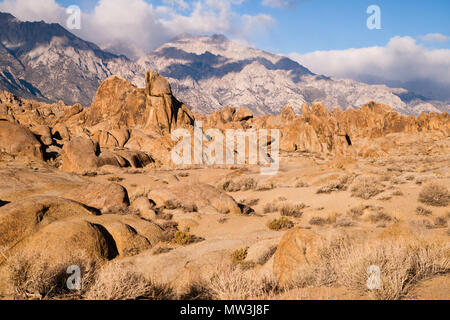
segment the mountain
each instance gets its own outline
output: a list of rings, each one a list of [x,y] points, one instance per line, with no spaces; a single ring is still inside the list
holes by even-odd
[[[449,105],[438,101],[432,101],[403,89],[397,88],[390,88],[384,85],[370,85],[348,79],[337,79],[313,73],[296,62],[286,57],[269,53],[236,43],[220,35],[199,37],[184,35],[174,39],[137,61],[144,69],[155,70],[170,79],[175,95],[198,111],[207,112],[228,105],[247,107],[257,114],[278,114],[286,103],[292,105],[296,112],[300,112],[302,104],[306,103],[310,105],[314,102],[320,102],[329,108],[337,107],[344,109],[359,107],[373,100],[391,106],[402,114],[418,114],[424,111],[449,111]]]
[[[347,79],[338,79],[316,74],[289,58],[269,53],[234,42],[221,35],[207,36],[181,35],[136,61],[132,61],[124,56],[111,53],[101,49],[96,45],[78,38],[58,24],[48,24],[44,22],[22,22],[8,13],[0,13],[0,90],[6,90],[22,97],[45,101],[63,100],[67,104],[81,103],[86,106],[90,105],[97,89],[103,80],[114,74],[118,74],[140,87],[144,87],[143,78],[146,70],[153,70],[168,78],[177,97],[196,111],[206,113],[230,105],[249,108],[257,115],[279,113],[285,104],[290,104],[299,114],[303,103],[321,102],[330,109],[338,107],[342,109],[356,108],[372,101],[389,105],[402,114],[418,114],[424,111],[449,112],[449,104],[430,100],[403,89],[388,87],[384,85],[371,85]]]
[[[79,103],[89,106],[98,87],[104,79],[116,72],[120,72],[130,77],[129,65],[133,63],[125,57],[116,55],[103,51],[93,43],[87,42],[77,37],[58,24],[48,24],[44,22],[21,22],[12,15],[5,13],[0,13],[0,89],[4,89],[23,97],[46,101],[53,101],[62,100],[69,104]]]

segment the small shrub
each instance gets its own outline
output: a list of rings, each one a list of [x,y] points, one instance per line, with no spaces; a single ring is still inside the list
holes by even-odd
[[[321,194],[326,193],[326,194],[337,191],[343,191],[347,190],[348,186],[353,180],[353,176],[346,175],[341,177],[337,180],[336,181],[332,181],[323,186],[316,191],[317,194]]]
[[[309,184],[305,182],[300,181],[295,184],[295,188],[308,188],[310,185]]]
[[[244,248],[238,249],[232,252],[232,263],[235,264],[239,264],[243,262],[246,259],[248,251],[248,247]]]
[[[51,261],[41,253],[33,251],[28,251],[24,252],[20,252],[11,256],[7,256],[5,265],[8,271],[9,280],[14,290],[15,299],[48,299],[68,297],[76,295],[80,295],[84,292],[91,282],[95,268],[95,263],[87,263],[83,252],[74,252],[73,256],[64,261]],[[83,275],[81,286],[81,291],[77,291],[75,294],[67,288],[67,282],[68,276],[67,271],[68,267],[73,265],[79,266]]]
[[[258,276],[253,270],[245,273],[235,266],[233,266],[222,267],[215,272],[209,280],[206,285],[210,294],[210,298],[214,300],[247,300],[258,299],[256,300],[268,299],[274,296],[280,291],[277,281],[274,277]]]
[[[161,284],[153,280],[148,280],[141,274],[117,262],[113,261],[104,266],[97,274],[94,282],[84,297],[89,300],[139,300],[143,299],[148,300],[165,300],[174,298],[173,288],[165,284]]]
[[[260,199],[244,199],[239,202],[248,206],[254,206],[258,204]]]
[[[252,269],[256,266],[256,263],[252,261],[244,261],[239,264],[241,269],[241,270],[246,271]]]
[[[418,206],[416,209],[416,213],[419,215],[425,216],[430,215],[432,215],[432,211],[425,208],[421,206]]]
[[[219,219],[218,222],[218,223],[223,224],[227,222],[228,220],[229,219],[223,217]]]
[[[162,230],[163,228],[163,233],[161,239],[161,241],[166,242],[171,242],[173,239],[178,229],[178,225],[176,222],[172,221],[165,221],[161,226]]]
[[[230,192],[244,191],[251,190],[255,190],[257,187],[257,180],[256,182],[253,178],[247,177],[249,178],[243,178],[239,180],[235,181],[231,180],[228,180],[221,184],[219,187],[225,191]]]
[[[178,230],[175,234],[173,239],[172,242],[176,244],[183,245],[187,245],[192,243],[196,241],[196,237],[187,232],[179,231]]]
[[[174,249],[167,247],[157,247],[152,253],[153,255],[157,255],[169,252]]]
[[[348,213],[350,216],[354,218],[359,217],[363,215],[365,210],[369,208],[371,206],[364,205],[361,205],[351,208],[349,212]]]
[[[325,219],[321,217],[314,217],[310,219],[309,224],[313,225],[322,226],[326,224],[327,223],[326,219]]]
[[[375,223],[392,221],[393,220],[391,216],[390,216],[386,213],[382,211],[379,211],[379,212],[371,214],[368,218],[370,222]]]
[[[96,172],[85,172],[83,175],[83,176],[88,177],[95,177],[99,174]]]
[[[169,199],[164,202],[164,208],[168,209],[169,210],[174,210],[183,207],[180,201],[173,199]]]
[[[272,213],[278,211],[278,204],[275,202],[270,202],[265,205],[263,209],[264,213]]]
[[[434,226],[437,228],[443,228],[447,227],[447,219],[444,217],[437,217],[434,222]]]
[[[266,191],[271,190],[275,188],[275,184],[271,182],[267,182],[267,183],[260,185],[259,185],[256,187],[255,188],[256,191]]]
[[[269,229],[277,231],[281,230],[288,229],[292,228],[294,225],[294,223],[285,217],[282,217],[282,218],[269,221],[267,225]]]
[[[450,197],[447,187],[434,183],[432,183],[425,186],[422,190],[419,195],[419,201],[426,204],[433,206],[441,207],[445,207],[448,205]]]
[[[301,217],[303,213],[302,210],[303,209],[307,206],[303,204],[290,205],[292,204],[283,204],[279,209],[280,214],[283,216],[295,217],[297,218]]]
[[[383,192],[383,187],[375,178],[371,177],[360,177],[351,188],[351,196],[361,198],[367,200],[377,195],[382,192]]]
[[[335,222],[334,225],[334,227],[351,227],[355,225],[355,222],[347,217],[338,217]]]
[[[125,180],[124,178],[116,176],[112,176],[114,177],[109,177],[107,180],[111,182],[121,182]]]

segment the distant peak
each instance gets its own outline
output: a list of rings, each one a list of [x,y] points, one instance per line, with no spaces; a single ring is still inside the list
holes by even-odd
[[[16,17],[9,13],[5,12],[0,12],[0,21],[11,22],[19,22],[19,21]]]
[[[215,42],[220,42],[229,41],[229,40],[226,36],[222,34],[204,35],[195,35],[188,33],[182,33],[171,39],[169,42],[185,41],[196,40],[201,40]]]

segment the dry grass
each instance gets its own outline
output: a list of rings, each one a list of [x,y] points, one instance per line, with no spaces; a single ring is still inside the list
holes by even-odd
[[[415,211],[416,211],[416,214],[419,215],[425,216],[432,215],[432,211],[421,206],[418,206]]]
[[[313,217],[309,220],[309,224],[311,225],[322,226],[326,224],[327,224],[327,220],[325,218],[321,217]]]
[[[74,253],[72,257],[58,261],[50,260],[41,253],[33,251],[26,251],[17,253],[11,256],[5,255],[6,259],[5,265],[7,274],[14,291],[14,297],[17,299],[35,299],[76,298],[80,298],[80,296],[90,284],[94,273],[95,267],[95,263],[89,263],[82,252]],[[67,286],[67,281],[70,276],[67,272],[69,266],[79,266],[82,275],[80,291],[70,291]]]
[[[194,204],[184,204],[179,201],[180,200],[173,199],[169,199],[164,202],[163,209],[172,210],[181,209],[185,212],[198,212],[198,209],[196,205]]]
[[[188,245],[195,242],[198,242],[200,239],[191,234],[187,232],[181,231],[177,231],[174,235],[172,242],[179,245]]]
[[[227,180],[219,185],[219,188],[224,190],[225,191],[230,192],[234,192],[252,190],[256,190],[257,188],[257,181],[250,177],[245,177],[247,178],[242,178],[238,180]]]
[[[436,217],[434,221],[434,226],[437,228],[446,228],[447,226],[447,218],[443,217]]]
[[[385,212],[381,210],[371,214],[368,216],[368,220],[372,223],[388,222],[393,220],[393,219],[390,215]]]
[[[355,226],[355,222],[350,218],[346,217],[337,217],[333,225],[335,227],[350,227]]]
[[[377,179],[373,177],[359,177],[351,187],[351,196],[361,198],[367,200],[383,192],[383,185],[379,183]]]
[[[284,216],[293,217],[298,218],[302,216],[303,212],[302,210],[306,207],[306,205],[301,203],[302,204],[295,204],[295,205],[285,203],[287,204],[283,204],[278,208],[281,215]]]
[[[289,229],[293,227],[294,227],[294,223],[285,217],[281,217],[281,218],[269,221],[267,225],[269,229],[277,231],[282,230]]]
[[[263,209],[264,213],[270,213],[277,212],[278,210],[279,205],[278,203],[274,201],[266,204]]]
[[[337,180],[336,181],[332,181],[321,187],[316,191],[317,194],[321,194],[325,193],[326,194],[337,191],[343,191],[347,190],[349,184],[351,184],[354,178],[355,177],[348,175],[346,175],[341,177]]]
[[[227,266],[225,267],[219,267],[210,279],[207,286],[211,299],[218,300],[262,300],[269,299],[277,294],[279,290],[277,282],[275,278],[270,276],[261,276],[251,271],[243,272],[235,266]]]
[[[363,212],[371,207],[367,205],[360,205],[355,207],[354,207],[350,209],[348,213],[351,217],[356,218],[361,216],[365,213]]]
[[[107,180],[111,182],[121,182],[125,180],[124,178],[116,176],[112,176],[114,177],[109,177]]]
[[[94,282],[90,287],[84,297],[89,300],[137,300],[141,299],[150,300],[163,300],[172,299],[174,296],[172,288],[165,284],[161,284],[156,281],[146,279],[143,275],[120,263],[113,261],[106,265],[97,272]]]
[[[241,263],[246,259],[248,251],[248,247],[244,248],[238,249],[234,251],[233,250],[231,257],[233,265],[234,264],[239,264]]]
[[[238,202],[248,206],[254,206],[258,204],[260,200],[261,199],[255,198],[251,198],[253,199],[244,199]]]
[[[449,205],[450,195],[448,191],[447,187],[435,183],[431,183],[423,187],[419,195],[419,201],[425,204],[438,207],[445,207]]]
[[[403,298],[419,281],[441,273],[446,273],[450,272],[449,244],[435,242],[415,241],[389,242],[383,241],[358,244],[345,237],[339,237],[323,243],[319,250],[319,261],[314,265],[309,266],[302,270],[295,279],[291,286],[298,287],[328,285],[344,286],[349,289],[371,294],[376,299],[390,300]],[[380,289],[371,291],[367,288],[368,270],[369,266],[379,266],[381,273]]]

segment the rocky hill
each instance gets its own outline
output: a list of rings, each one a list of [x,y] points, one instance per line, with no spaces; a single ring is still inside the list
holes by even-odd
[[[10,91],[20,96],[49,102],[61,100],[68,104],[80,103],[86,106],[90,104],[97,88],[103,80],[114,73],[120,73],[131,77],[132,71],[131,63],[125,56],[117,56],[102,50],[94,44],[82,40],[71,33],[58,24],[48,24],[44,22],[23,22],[6,13],[0,13],[0,50],[1,54],[0,63],[0,88]]]
[[[449,104],[430,101],[406,90],[389,88],[383,85],[370,85],[347,79],[337,79],[315,74],[291,59],[239,44],[220,35],[199,37],[184,35],[173,40],[138,60],[138,64],[147,69],[155,70],[167,77],[173,85],[175,94],[197,111],[206,113],[218,108],[232,105],[250,108],[255,114],[278,114],[284,105],[289,104],[293,106],[295,112],[301,112],[301,105],[319,102],[331,109],[336,108],[346,109],[359,107],[371,101],[392,106],[399,113],[417,115],[425,111],[449,111]]]
[[[102,83],[90,108],[83,108],[79,103],[69,107],[62,103],[50,104],[21,99],[7,92],[0,93],[0,151],[13,157],[32,158],[36,160],[53,159],[65,170],[81,173],[95,171],[104,166],[129,167],[142,167],[151,164],[173,167],[170,153],[175,144],[170,135],[175,129],[182,128],[193,131],[195,121],[202,121],[204,130],[211,128],[222,130],[231,129],[277,129],[281,131],[280,150],[289,152],[300,151],[340,155],[356,154],[363,157],[379,157],[395,151],[398,146],[395,138],[383,139],[391,134],[432,134],[437,138],[450,136],[450,123],[448,113],[423,113],[418,117],[400,115],[388,106],[371,102],[359,109],[343,111],[339,109],[328,111],[322,104],[314,103],[311,108],[306,104],[302,106],[302,115],[296,115],[294,109],[287,104],[278,116],[255,117],[249,109],[229,107],[213,111],[210,115],[197,114],[175,98],[168,80],[155,72],[147,72],[145,78],[145,89],[141,89],[119,76],[111,76]],[[10,139],[11,132],[15,132],[15,140]],[[345,137],[352,140],[351,149]],[[437,152],[442,152],[436,144]]]

